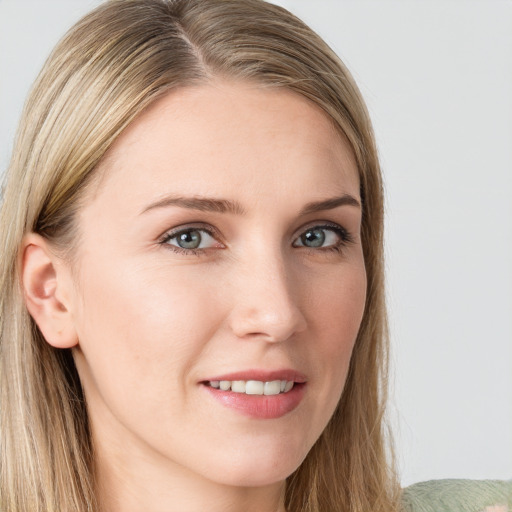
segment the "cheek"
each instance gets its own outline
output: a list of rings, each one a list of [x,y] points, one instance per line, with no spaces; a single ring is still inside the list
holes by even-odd
[[[332,275],[322,283],[321,289],[312,297],[313,301],[311,322],[315,323],[318,329],[324,332],[327,350],[334,352],[351,350],[359,329],[364,312],[367,281],[363,262],[341,268],[338,273]]]
[[[213,297],[214,290],[209,289],[208,281],[195,278],[191,280],[189,268],[173,272],[160,267],[142,267],[129,262],[125,267],[106,266],[94,269],[88,267],[87,275],[82,279],[81,296],[81,306],[77,314],[77,327],[81,350],[97,386],[112,394],[154,395],[152,401],[157,400],[158,392],[185,387],[187,373],[194,361],[199,357],[222,315],[215,311]]]
[[[352,352],[360,328],[365,306],[367,281],[365,269],[361,259],[360,263],[341,269],[337,276],[325,282],[321,291],[312,298],[313,302],[310,312],[310,324],[318,336],[311,355],[322,369],[321,373],[323,380],[322,398],[333,410],[340,397],[345,383]]]

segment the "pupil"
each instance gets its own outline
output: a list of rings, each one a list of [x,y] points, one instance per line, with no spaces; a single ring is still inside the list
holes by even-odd
[[[178,245],[183,248],[188,249],[193,249],[197,248],[200,244],[201,240],[201,236],[198,230],[193,231],[188,231],[180,234],[177,238]]]
[[[302,237],[302,242],[305,246],[314,247],[318,247],[322,246],[325,241],[325,232],[321,229],[314,229],[316,230],[311,230],[305,233]]]

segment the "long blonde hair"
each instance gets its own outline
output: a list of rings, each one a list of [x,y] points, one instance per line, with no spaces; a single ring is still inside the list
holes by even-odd
[[[253,81],[264,87],[283,87],[301,94],[322,108],[352,145],[359,168],[363,206],[362,241],[368,279],[367,304],[342,398],[329,424],[300,467],[287,479],[286,502],[288,512],[391,512],[398,509],[398,492],[383,419],[386,398],[387,338],[383,268],[383,198],[381,177],[371,124],[363,100],[348,70],[320,37],[285,9],[257,0],[113,0],[102,5],[74,26],[53,51],[32,89],[23,114],[5,184],[0,215],[1,242],[0,293],[0,508],[1,512],[97,511],[94,495],[93,454],[84,399],[70,351],[54,349],[46,343],[25,308],[19,276],[19,249],[23,235],[29,232],[39,232],[69,254],[76,243],[76,215],[83,192],[100,161],[117,137],[142,111],[169,90],[207,82],[212,76]]]

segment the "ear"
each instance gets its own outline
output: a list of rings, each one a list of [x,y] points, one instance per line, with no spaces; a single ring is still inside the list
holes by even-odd
[[[21,268],[25,302],[28,310],[47,342],[55,348],[69,348],[77,345],[78,340],[72,315],[69,309],[68,291],[71,283],[69,273],[65,267],[63,261],[52,251],[47,240],[39,235],[32,233],[23,238]]]

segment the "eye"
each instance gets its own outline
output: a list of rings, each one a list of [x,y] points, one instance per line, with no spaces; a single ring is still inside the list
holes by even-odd
[[[208,230],[203,228],[196,228],[192,227],[169,233],[168,233],[161,242],[168,245],[179,252],[191,252],[216,247],[224,247],[214,237],[212,233]]]
[[[313,249],[319,248],[330,249],[338,249],[352,240],[348,232],[340,226],[315,226],[308,229],[304,232],[294,241],[293,246],[296,247],[305,247]]]

